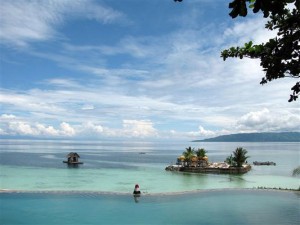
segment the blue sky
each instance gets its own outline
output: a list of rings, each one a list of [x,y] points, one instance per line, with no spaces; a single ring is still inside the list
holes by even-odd
[[[0,9],[1,64],[0,115],[0,135],[11,136],[29,136],[47,138],[93,138],[101,140],[108,138],[158,139],[162,138],[194,140],[225,134],[247,132],[288,131],[297,131],[300,125],[299,102],[287,103],[294,80],[280,79],[263,86],[259,84],[263,73],[258,60],[244,59],[230,59],[224,62],[220,56],[221,50],[232,46],[241,45],[250,40],[256,43],[264,42],[276,34],[265,30],[263,17],[258,15],[233,20],[229,16],[228,1],[194,0],[186,0],[181,3],[175,3],[171,0],[119,0],[61,0],[25,1],[21,0],[9,1],[1,0]]]

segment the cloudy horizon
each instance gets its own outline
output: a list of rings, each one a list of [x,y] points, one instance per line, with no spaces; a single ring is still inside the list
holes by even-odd
[[[290,89],[295,82],[295,79],[278,79],[261,87],[259,83],[264,75],[258,60],[246,59],[229,59],[224,62],[220,55],[221,51],[231,46],[241,45],[251,40],[255,43],[262,43],[276,34],[265,30],[263,16],[256,15],[232,20],[229,15],[228,2],[200,0],[175,3],[171,0],[167,1],[148,1],[128,0],[124,1],[68,0],[31,1],[17,0],[15,1],[1,1],[0,9],[1,71],[0,101],[1,105],[0,118],[0,135],[14,136],[74,138],[78,137],[98,139],[113,138],[160,139],[164,138],[194,140],[235,133],[294,131],[299,131],[300,123],[300,112],[299,101],[288,103]]]

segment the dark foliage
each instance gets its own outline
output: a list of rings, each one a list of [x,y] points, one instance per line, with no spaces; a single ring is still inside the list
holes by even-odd
[[[253,45],[252,40],[241,47],[232,47],[222,52],[221,56],[225,60],[230,57],[238,57],[242,59],[243,57],[256,58],[260,59],[262,68],[265,74],[260,83],[263,85],[270,81],[280,78],[285,78],[287,77],[299,79],[300,65],[299,61],[300,57],[300,15],[299,11],[300,7],[300,0],[234,0],[229,4],[229,8],[233,10],[228,14],[233,18],[240,16],[246,16],[248,12],[247,6],[252,9],[254,13],[261,11],[264,17],[269,19],[265,26],[266,30],[277,30],[277,36],[265,43]],[[300,89],[300,85],[298,81],[291,89],[293,91],[289,98],[288,102],[296,101],[299,95]],[[294,7],[288,7],[289,2]]]
[[[248,157],[249,159],[249,156],[247,156],[247,150],[241,147],[238,147],[233,153],[233,155],[232,160],[237,167],[242,167],[242,166],[246,161]]]

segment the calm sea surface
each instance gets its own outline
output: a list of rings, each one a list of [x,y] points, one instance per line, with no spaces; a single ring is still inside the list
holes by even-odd
[[[282,188],[298,188],[300,184],[298,178],[292,176],[293,169],[300,165],[300,148],[299,143],[204,143],[182,142],[178,143],[170,142],[91,142],[57,141],[7,140],[0,140],[0,189],[27,190],[70,190],[116,192],[128,193],[132,191],[135,184],[140,184],[142,192],[153,193],[188,191],[202,189],[229,188],[251,188],[260,186]],[[277,166],[254,166],[250,172],[244,175],[181,174],[169,172],[164,170],[167,165],[175,163],[177,158],[189,145],[196,148],[204,147],[211,162],[222,161],[239,146],[246,148],[250,157],[248,162],[259,161],[275,161]],[[69,152],[77,152],[84,163],[76,168],[68,166],[62,162]]]
[[[182,225],[187,224],[194,225],[270,225],[298,225],[300,221],[299,204],[300,198],[299,193],[274,191],[206,191],[195,194],[190,194],[166,196],[141,196],[137,203],[132,196],[126,195],[76,194],[48,194],[42,193],[32,194],[4,193],[0,194],[1,200],[0,210],[1,220],[1,224],[32,224],[42,225],[47,224],[51,225],[68,224],[76,225],[91,224],[154,224],[156,225],[167,224],[173,225],[178,224]]]
[[[288,188],[297,189],[300,185],[299,178],[292,176],[292,170],[300,164],[300,148],[299,143],[211,143],[175,142],[105,142],[21,140],[0,140],[0,189],[14,190],[21,193],[0,193],[0,224],[7,224],[299,224],[299,194],[287,192],[252,190],[241,190],[261,186],[265,187]],[[248,162],[259,161],[275,161],[277,166],[254,166],[248,174],[240,175],[186,174],[168,172],[164,170],[167,165],[175,163],[176,159],[189,145],[196,148],[204,147],[211,162],[222,161],[238,147],[246,148],[250,157]],[[77,152],[84,164],[77,167],[69,167],[62,162],[69,152]],[[131,194],[136,183],[140,185],[142,193],[141,199],[133,199]],[[179,194],[179,192],[200,191],[191,193]]]

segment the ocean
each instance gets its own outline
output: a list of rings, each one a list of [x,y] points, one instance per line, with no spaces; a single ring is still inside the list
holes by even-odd
[[[0,189],[10,191],[0,193],[1,210],[0,214],[1,224],[179,224],[298,224],[300,216],[299,199],[299,194],[294,192],[257,190],[258,187],[297,189],[300,185],[299,178],[292,176],[292,172],[300,163],[300,148],[299,143],[221,143],[175,142],[91,141],[47,140],[0,140]],[[223,161],[239,146],[247,149],[249,157],[248,162],[259,161],[274,161],[277,166],[253,166],[251,171],[243,175],[188,174],[165,171],[165,166],[176,163],[176,159],[189,146],[197,148],[205,148],[210,162]],[[70,167],[63,162],[69,152],[77,152],[83,164],[76,167]],[[135,184],[139,184],[143,195],[138,199],[133,199],[132,192]],[[290,221],[285,222],[288,215]]]

